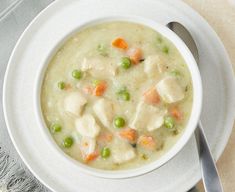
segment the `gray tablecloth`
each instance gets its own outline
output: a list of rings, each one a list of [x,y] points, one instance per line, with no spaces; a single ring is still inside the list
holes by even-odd
[[[0,102],[0,167],[0,192],[37,192],[41,191],[45,192],[48,191],[45,187],[36,180],[34,176],[30,173],[21,160],[16,151],[9,137],[4,120],[2,108],[2,90],[4,74],[6,69],[8,60],[10,56],[12,50],[17,40],[23,31],[33,18],[43,9],[54,0],[0,0]]]
[[[14,147],[9,137],[4,120],[2,106],[2,90],[4,75],[7,65],[8,60],[12,51],[17,40],[31,20],[43,9],[54,0],[0,0],[0,192],[48,192],[49,190],[44,187],[29,171],[25,166],[21,160]]]

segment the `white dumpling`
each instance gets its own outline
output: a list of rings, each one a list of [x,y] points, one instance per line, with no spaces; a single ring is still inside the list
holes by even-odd
[[[98,135],[100,131],[100,127],[99,126],[96,122],[94,117],[93,116],[89,114],[86,114],[81,117],[82,118],[77,118],[75,121],[75,125],[76,129],[79,133],[80,134],[84,137],[89,137],[94,138]]]
[[[104,126],[108,128],[110,127],[114,116],[113,105],[114,104],[110,101],[106,99],[102,98],[97,101],[96,102],[93,107],[93,109],[97,117]]]
[[[124,141],[120,139],[115,139],[115,140],[111,148],[112,152],[112,156],[114,163],[118,163],[119,164],[132,160],[136,155],[135,151],[131,145],[125,141]]]
[[[160,112],[152,115],[149,119],[147,126],[147,130],[149,131],[153,131],[159,128],[163,125],[164,121],[164,116],[165,114],[162,110],[161,114]]]
[[[103,57],[95,57],[93,58],[84,58],[83,62],[82,63],[81,69],[82,71],[86,71],[92,75],[93,77],[100,78],[114,76],[116,75],[116,71],[117,67],[113,61],[107,58]]]
[[[94,152],[95,152],[96,148],[96,140],[94,138],[86,137],[82,137],[80,145],[80,149],[83,156],[86,156]]]
[[[80,116],[82,110],[84,106],[87,102],[87,99],[79,92],[72,92],[70,93],[65,97],[64,102],[64,110],[67,112],[76,116]]]
[[[130,127],[137,130],[140,129],[145,129],[149,131],[152,131],[157,129],[161,127],[164,121],[164,117],[167,112],[166,110],[161,110],[158,108],[154,106],[146,104],[142,101],[137,105],[137,107],[136,112],[134,116],[134,118],[130,125]]]
[[[156,55],[152,55],[148,56],[145,60],[144,65],[144,72],[150,76],[152,76],[156,74],[163,73],[165,69],[165,62],[163,58],[160,57],[162,56]]]
[[[177,79],[173,77],[169,76],[161,80],[156,86],[156,88],[159,94],[166,103],[173,103],[182,100],[184,97],[184,92],[182,88],[177,81]]]

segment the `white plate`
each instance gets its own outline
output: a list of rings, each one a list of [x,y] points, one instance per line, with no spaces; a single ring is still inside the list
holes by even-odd
[[[54,154],[52,148],[44,137],[41,130],[37,125],[33,107],[33,92],[35,84],[35,76],[37,72],[40,61],[46,57],[52,45],[69,31],[79,22],[83,22],[88,18],[95,18],[97,14],[102,15],[113,15],[117,14],[142,16],[148,18],[153,19],[160,23],[165,24],[170,21],[176,20],[184,24],[192,33],[198,45],[200,52],[201,61],[200,66],[204,89],[204,102],[202,116],[202,121],[214,156],[217,160],[222,152],[227,142],[232,129],[235,111],[235,90],[234,79],[230,62],[223,46],[215,33],[201,17],[186,5],[180,1],[134,0],[127,0],[123,1],[117,0],[57,0],[40,14],[31,24],[22,35],[15,48],[10,59],[5,78],[3,100],[5,117],[10,136],[17,150],[26,164],[39,180],[52,190],[59,192],[73,192],[77,191],[82,192],[94,191],[99,192],[118,192],[122,191],[135,192],[157,192],[173,192],[171,191],[183,192],[191,188],[200,178],[200,172],[196,147],[193,137],[181,152],[174,158],[166,164],[157,170],[146,175],[136,178],[121,180],[110,180],[93,177],[79,172],[75,165],[71,166],[68,162],[60,158]]]

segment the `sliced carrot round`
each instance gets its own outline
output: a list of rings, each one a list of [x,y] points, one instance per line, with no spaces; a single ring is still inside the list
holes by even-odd
[[[158,104],[160,101],[160,97],[155,87],[153,87],[149,89],[143,94],[144,98],[144,101],[149,104]]]
[[[84,93],[88,94],[92,94],[94,89],[92,86],[87,86],[83,88]]]
[[[126,50],[128,47],[128,45],[126,41],[122,38],[117,38],[112,41],[112,46],[113,46],[117,48]]]
[[[94,152],[89,154],[85,156],[84,160],[87,164],[88,163],[91,161],[95,160],[99,155],[98,151],[96,151]]]
[[[120,136],[125,139],[132,143],[133,143],[135,142],[137,138],[137,134],[136,130],[130,128],[126,128],[128,129],[121,130],[119,133]]]
[[[154,137],[143,135],[141,136],[140,136],[138,140],[138,144],[144,148],[149,150],[153,150],[156,149],[156,143],[154,139],[152,138]]]
[[[95,88],[93,92],[93,95],[98,96],[102,96],[106,90],[107,86],[106,82],[102,81],[103,82],[98,83]]]
[[[183,114],[179,109],[177,106],[173,106],[175,107],[171,107],[170,110],[170,114],[177,120],[181,120],[183,116]]]
[[[142,50],[139,48],[133,48],[129,50],[128,50],[127,54],[128,54],[133,64],[138,64],[142,58]]]

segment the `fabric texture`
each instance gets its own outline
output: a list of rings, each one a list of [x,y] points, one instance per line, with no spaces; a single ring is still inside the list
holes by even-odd
[[[44,187],[28,170],[21,160],[14,147],[7,132],[6,126],[4,120],[2,108],[2,91],[4,74],[6,69],[8,60],[13,49],[19,37],[27,26],[36,15],[54,0],[0,0],[0,192],[48,192],[49,190]]]

